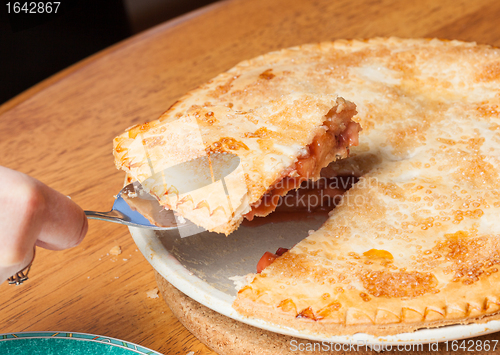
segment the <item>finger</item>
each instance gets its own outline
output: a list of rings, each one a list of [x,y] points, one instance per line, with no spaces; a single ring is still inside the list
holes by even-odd
[[[0,166],[0,205],[2,209],[0,216],[0,267],[6,267],[20,264],[31,251],[34,244],[50,249],[59,250],[69,248],[78,245],[86,234],[88,226],[86,217],[82,209],[64,195],[45,185],[37,180],[19,172]]]
[[[42,193],[43,193],[46,205],[44,213],[44,221],[37,241],[37,245],[52,250],[60,250],[70,248],[78,245],[82,241],[86,234],[88,229],[88,221],[84,212],[79,206],[66,196],[55,190],[45,185],[41,184]]]
[[[45,203],[43,195],[35,182],[35,180],[26,175],[6,168],[0,167],[0,204],[1,208],[0,219],[0,267],[7,267],[21,264],[26,257],[31,251],[42,228]]]

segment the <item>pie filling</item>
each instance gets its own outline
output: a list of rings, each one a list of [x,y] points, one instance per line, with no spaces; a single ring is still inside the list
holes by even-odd
[[[265,268],[274,262],[275,259],[282,255],[290,249],[280,247],[274,254],[270,252],[265,252],[264,254],[259,261],[257,265],[257,273],[261,273]]]
[[[262,198],[262,199],[252,205],[252,210],[243,216],[250,221],[256,216],[263,217],[268,215],[276,209],[281,197],[286,195],[289,191],[298,189],[304,181],[313,180],[317,180],[320,176],[320,171],[331,162],[337,159],[346,158],[349,153],[349,147],[358,145],[358,134],[361,129],[358,123],[351,120],[353,114],[352,110],[345,110],[338,113],[331,111],[327,114],[327,118],[324,123],[324,129],[322,133],[318,134],[307,148],[307,154],[299,157],[295,164],[288,169],[276,181]],[[338,195],[344,192],[333,190],[329,193]]]

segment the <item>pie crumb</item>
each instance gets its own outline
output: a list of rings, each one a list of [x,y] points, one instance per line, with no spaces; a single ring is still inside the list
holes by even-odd
[[[191,351],[186,354],[187,355],[194,355],[195,354],[194,351]]]
[[[120,246],[114,246],[114,247],[110,249],[109,254],[112,255],[119,255],[123,252],[122,251]]]
[[[159,298],[158,292],[159,292],[158,288],[156,288],[146,293],[148,298],[150,298],[154,299]]]

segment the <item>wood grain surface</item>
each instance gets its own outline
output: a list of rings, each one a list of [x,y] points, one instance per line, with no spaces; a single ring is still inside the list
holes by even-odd
[[[22,94],[0,107],[0,164],[27,173],[71,197],[86,210],[108,210],[123,181],[123,174],[115,169],[111,150],[113,137],[131,125],[155,119],[173,103],[179,96],[242,60],[280,48],[306,43],[346,38],[365,38],[377,36],[430,37],[465,40],[500,46],[500,2],[496,0],[424,0],[414,1],[380,0],[231,0],[217,3],[161,25],[118,44],[60,73]],[[56,330],[94,333],[128,340],[167,354],[216,354],[201,343],[178,322],[163,300],[147,298],[146,292],[156,287],[153,270],[136,249],[126,227],[92,220],[86,240],[79,247],[61,252],[38,251],[29,282],[19,287],[0,284],[0,332]],[[118,256],[108,256],[108,251],[119,244],[124,252]]]

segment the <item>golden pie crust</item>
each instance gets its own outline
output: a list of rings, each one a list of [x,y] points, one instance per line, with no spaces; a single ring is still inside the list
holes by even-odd
[[[361,332],[377,335],[386,335],[451,324],[489,321],[499,318],[500,306],[500,106],[500,50],[487,46],[455,41],[416,39],[378,38],[364,41],[346,40],[301,46],[267,54],[248,62],[254,66],[272,68],[276,66],[302,72],[311,90],[319,94],[335,93],[357,105],[357,120],[363,128],[359,146],[351,150],[352,157],[328,167],[333,172],[363,176],[344,196],[341,205],[333,210],[327,223],[279,258],[239,292],[233,306],[241,314],[299,330],[328,336]]]
[[[139,181],[147,192],[157,197],[161,205],[207,230],[229,234],[236,229],[252,208],[284,178],[299,178],[300,163],[310,158],[313,150],[321,154],[321,148],[314,148],[319,138],[329,136],[327,141],[337,145],[332,154],[323,154],[308,178],[319,179],[319,170],[334,160],[347,157],[350,145],[356,144],[358,125],[350,119],[356,113],[355,105],[338,96],[335,92],[318,92],[315,85],[311,86],[303,72],[271,63],[246,61],[187,94],[178,101],[156,121],[132,127],[114,139],[114,153],[116,166],[127,173],[128,181]],[[230,156],[239,158],[236,169],[224,173],[215,171],[214,157],[224,160],[219,166],[231,165]],[[215,175],[225,176],[218,180]]]

